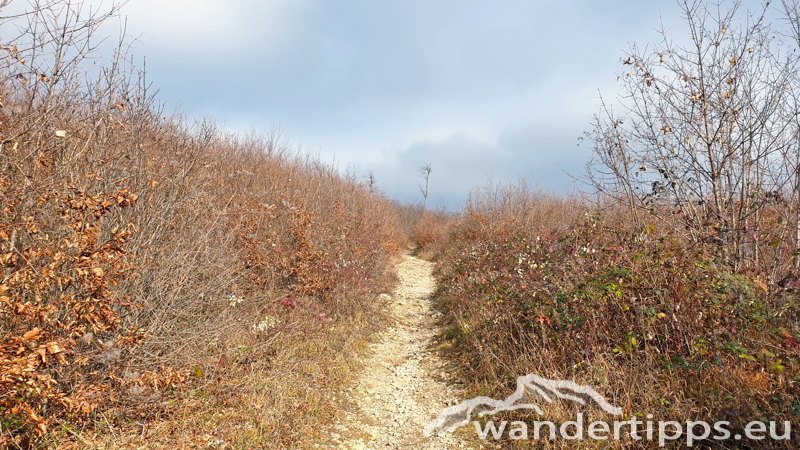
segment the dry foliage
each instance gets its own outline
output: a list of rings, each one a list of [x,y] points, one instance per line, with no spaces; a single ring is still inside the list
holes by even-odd
[[[100,396],[107,395],[115,372],[103,366],[104,360],[117,358],[121,351],[142,339],[141,330],[125,331],[103,345],[79,345],[78,340],[88,344],[96,338],[109,336],[120,328],[119,310],[134,306],[116,292],[115,286],[135,270],[126,248],[136,227],[131,223],[116,226],[104,236],[100,235],[100,222],[115,210],[131,207],[137,198],[124,189],[112,194],[88,195],[73,185],[64,193],[49,189],[36,199],[23,187],[25,183],[12,175],[0,180],[4,202],[3,221],[0,225],[0,249],[4,271],[0,312],[4,326],[0,350],[0,389],[4,393],[0,405],[6,418],[5,428],[13,430],[34,427],[38,433],[46,433],[52,418],[68,413],[84,415],[97,409]],[[30,166],[44,164],[40,158],[34,158]]]
[[[580,201],[560,199],[548,194],[509,188],[470,202],[462,219],[454,226],[439,257],[437,304],[445,314],[441,342],[449,347],[476,394],[503,397],[513,390],[516,377],[532,372],[551,379],[568,379],[594,386],[628,414],[653,415],[656,420],[730,421],[737,433],[751,420],[790,421],[796,426],[800,418],[798,383],[800,379],[800,284],[790,279],[771,284],[754,273],[744,274],[733,272],[715,242],[692,243],[678,230],[651,222],[638,229],[625,209],[611,208],[601,213],[586,213]],[[536,420],[572,421],[579,411],[606,421],[600,412],[562,404]],[[766,447],[793,448],[797,441],[767,441]],[[766,243],[761,250],[771,257],[776,250]],[[512,207],[524,200],[525,208]]]
[[[595,155],[584,180],[595,190],[594,204],[528,189],[524,185],[491,187],[470,200],[463,216],[449,233],[440,256],[438,305],[446,313],[441,341],[452,349],[476,394],[501,396],[513,389],[515,377],[531,373],[553,379],[570,379],[595,387],[629,414],[664,421],[728,421],[732,432],[741,434],[749,421],[800,423],[800,279],[800,190],[798,164],[798,59],[792,32],[774,28],[765,17],[771,10],[765,3],[764,14],[739,14],[735,3],[731,9],[699,1],[680,1],[689,31],[688,45],[680,46],[664,32],[664,42],[643,48],[633,46],[623,61],[621,110],[604,103],[587,136]],[[603,419],[597,411],[564,404],[550,410],[548,420],[573,420],[578,411]],[[748,441],[749,448],[798,448],[796,432],[789,441]],[[786,0],[783,21],[798,29],[797,5]],[[614,442],[618,448],[645,448],[653,442]],[[706,439],[701,446],[728,448],[731,443]],[[550,448],[570,443],[541,443]]]
[[[404,204],[394,203],[400,219],[400,226],[407,246],[413,250],[415,256],[430,260],[438,253],[437,245],[442,242],[457,214],[442,209],[438,210],[428,210],[419,204]]]
[[[638,227],[652,216],[684,233],[683,238],[694,242],[713,240],[726,260],[735,270],[752,269],[775,281],[786,275],[788,268],[800,269],[800,253],[788,262],[781,251],[770,257],[757,251],[762,240],[768,240],[777,246],[797,248],[800,243],[800,123],[798,119],[800,92],[800,14],[797,2],[784,0],[781,5],[768,1],[755,11],[746,11],[736,2],[720,5],[700,0],[680,0],[678,4],[685,20],[683,33],[661,29],[662,41],[646,47],[633,45],[622,59],[623,72],[618,77],[622,91],[619,105],[604,102],[586,137],[593,147],[593,160],[588,168],[586,181],[597,190],[624,203]],[[779,227],[769,222],[777,218]]]
[[[90,66],[96,50],[89,39],[109,13],[86,17],[78,4],[60,0],[35,8],[24,19],[28,26],[18,38],[4,37],[0,67],[0,256],[3,266],[0,308],[0,440],[3,446],[34,447],[90,443],[106,447],[116,443],[168,447],[206,443],[211,422],[222,441],[291,447],[319,432],[321,423],[334,415],[333,392],[347,381],[356,353],[381,322],[384,311],[372,300],[393,283],[387,270],[400,245],[396,211],[384,197],[332,167],[293,152],[277,131],[265,136],[226,135],[207,122],[192,123],[161,111],[144,76],[125,55],[124,39],[106,67]]]

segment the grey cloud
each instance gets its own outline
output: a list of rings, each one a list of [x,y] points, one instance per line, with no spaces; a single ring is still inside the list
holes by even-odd
[[[418,199],[416,170],[423,161],[432,162],[431,201],[457,205],[489,176],[505,180],[527,175],[561,190],[571,182],[558,165],[575,174],[587,161],[590,149],[574,146],[597,108],[598,89],[610,100],[616,95],[615,74],[621,70],[620,57],[629,42],[649,43],[658,38],[656,27],[681,24],[675,1],[644,2],[631,0],[566,2],[515,0],[496,2],[481,0],[344,0],[333,2],[321,0],[133,0],[126,8],[129,34],[140,37],[131,51],[138,57],[147,56],[148,76],[168,106],[180,105],[190,117],[213,116],[226,130],[268,129],[279,123],[287,138],[330,161],[335,158],[342,170],[351,165],[363,174],[371,168],[388,195],[405,200]],[[106,30],[114,35],[118,23]]]
[[[490,144],[473,139],[465,135],[455,135],[440,141],[423,141],[392,153],[381,162],[373,165],[364,164],[354,165],[360,174],[365,174],[372,170],[380,187],[402,201],[416,201],[422,199],[417,187],[422,182],[416,170],[425,162],[432,164],[429,205],[457,208],[467,197],[470,190],[489,181],[510,181],[519,177],[529,178],[554,189],[564,191],[572,182],[571,176],[578,176],[590,149],[577,146],[570,129],[556,130],[530,126],[530,127],[503,135],[497,144]]]

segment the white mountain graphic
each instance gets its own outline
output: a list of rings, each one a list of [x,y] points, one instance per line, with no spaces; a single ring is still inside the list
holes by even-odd
[[[515,392],[504,400],[499,400],[483,396],[474,398],[444,409],[437,418],[425,425],[423,435],[428,438],[436,432],[451,432],[461,426],[469,424],[476,408],[483,406],[489,409],[478,412],[477,416],[493,415],[499,412],[523,409],[532,409],[541,415],[543,411],[537,404],[529,403],[516,403],[528,397],[541,397],[547,403],[551,402],[556,398],[568,399],[586,405],[586,399],[590,399],[599,405],[604,411],[614,415],[622,415],[622,409],[614,406],[607,402],[599,393],[589,386],[580,385],[571,381],[563,380],[552,380],[540,377],[534,374],[517,377],[517,387]]]

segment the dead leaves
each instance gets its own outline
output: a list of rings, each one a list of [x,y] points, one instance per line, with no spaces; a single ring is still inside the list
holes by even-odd
[[[38,340],[41,335],[41,330],[38,328],[36,328],[32,330],[27,332],[23,335],[23,340],[26,341],[33,341]]]
[[[4,266],[5,276],[0,289],[0,318],[4,323],[4,334],[0,341],[0,391],[8,394],[0,398],[0,409],[17,412],[20,425],[35,433],[45,433],[50,424],[62,414],[71,414],[74,421],[98,408],[98,402],[90,400],[108,389],[108,373],[111,361],[102,371],[85,369],[99,349],[76,351],[76,338],[91,333],[116,333],[115,351],[122,354],[122,347],[136,345],[145,337],[142,331],[120,332],[119,311],[135,306],[117,295],[116,285],[137,270],[126,248],[137,228],[132,224],[119,224],[101,233],[106,217],[119,210],[133,206],[139,197],[125,189],[92,194],[72,185],[64,191],[49,190],[36,196],[37,200],[24,213],[17,210],[12,196],[25,194],[12,188],[4,192],[4,221],[0,222],[0,263]],[[66,131],[58,130],[55,136],[66,137]],[[52,221],[43,223],[42,217]]]

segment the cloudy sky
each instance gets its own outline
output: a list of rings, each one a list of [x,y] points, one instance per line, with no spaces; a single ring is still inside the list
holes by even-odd
[[[396,200],[419,200],[417,168],[427,161],[432,165],[429,205],[460,206],[471,188],[487,181],[527,177],[558,190],[570,189],[570,178],[564,171],[577,174],[589,159],[590,147],[576,145],[597,107],[599,94],[612,99],[618,92],[616,76],[622,69],[620,58],[629,44],[655,42],[661,22],[683,32],[675,0],[478,1],[468,0],[132,0],[123,10],[130,34],[139,38],[131,52],[138,58],[146,56],[147,74],[170,109],[178,107],[191,117],[211,117],[228,130],[267,130],[278,124],[286,138],[306,151],[363,175],[372,170],[380,187]]]

